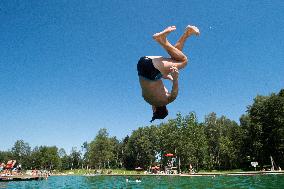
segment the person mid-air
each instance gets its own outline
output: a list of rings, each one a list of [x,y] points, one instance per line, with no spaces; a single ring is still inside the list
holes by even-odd
[[[188,25],[185,30],[185,31],[174,46],[167,40],[167,35],[172,31],[176,30],[176,26],[171,26],[160,32],[153,35],[154,40],[158,42],[167,52],[170,56],[170,58],[165,58],[161,56],[145,56],[140,58],[137,65],[137,69],[139,77],[139,81],[142,89],[142,95],[145,101],[152,105],[153,115],[151,122],[156,119],[164,119],[168,115],[168,111],[166,105],[174,101],[178,94],[178,82],[179,70],[185,67],[188,61],[187,57],[183,54],[182,50],[185,42],[188,37],[192,35],[199,35],[200,33],[197,27]],[[164,85],[162,78],[172,80],[172,89],[169,93]]]

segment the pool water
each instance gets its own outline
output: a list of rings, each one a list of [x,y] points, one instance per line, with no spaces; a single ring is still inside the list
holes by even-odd
[[[263,188],[267,189],[272,188],[278,189],[284,188],[284,175],[259,175],[255,176],[214,176],[216,177],[208,176],[197,177],[161,176],[141,176],[141,182],[137,182],[135,176],[128,177],[124,176],[51,176],[48,180],[34,181],[0,182],[0,188],[23,189],[54,189],[52,188],[61,189],[90,189],[88,188],[97,189],[105,189],[109,188],[122,189],[124,188],[129,189],[145,189],[185,189],[189,188],[200,189],[230,188],[235,189],[241,188],[246,189],[256,189]]]

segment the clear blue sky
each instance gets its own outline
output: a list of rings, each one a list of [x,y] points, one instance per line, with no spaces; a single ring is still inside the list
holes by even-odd
[[[168,106],[170,113],[166,120],[174,117],[178,110],[184,115],[192,111],[196,112],[200,121],[204,121],[204,116],[213,111],[219,116],[224,115],[237,122],[257,94],[268,95],[283,88],[284,78],[284,2],[280,0],[268,1],[248,0],[224,1],[183,1],[121,0],[81,1],[69,0],[53,1],[35,0],[25,1],[5,0],[0,2],[0,150],[9,150],[17,139],[22,139],[33,147],[37,145],[54,145],[65,148],[68,153],[73,145],[78,147],[85,141],[91,142],[100,128],[106,127],[111,136],[116,136],[120,139],[139,127],[148,125],[151,117],[151,108],[142,98],[136,70],[136,63],[140,56],[149,55],[167,55],[161,47],[151,39],[152,34],[161,30],[170,25],[176,25],[177,30],[168,37],[173,44],[183,32],[187,24],[199,26],[201,33],[200,37],[193,37],[188,40],[184,50],[190,60],[186,69],[180,72],[180,91],[177,100]]]

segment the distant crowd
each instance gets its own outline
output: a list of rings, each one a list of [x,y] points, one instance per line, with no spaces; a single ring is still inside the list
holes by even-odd
[[[14,175],[20,174],[21,172],[21,164],[17,163],[17,161],[15,160],[10,160],[5,164],[0,162],[0,170],[1,176]]]
[[[10,160],[5,164],[0,162],[0,175],[1,177],[8,176],[19,176],[24,175],[22,171],[22,165],[15,160]],[[43,177],[48,178],[46,177],[50,176],[50,171],[42,170],[32,169],[34,170],[28,171],[24,174],[27,174],[36,177]]]

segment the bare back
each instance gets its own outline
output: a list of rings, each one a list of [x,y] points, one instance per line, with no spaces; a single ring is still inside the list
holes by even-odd
[[[141,77],[139,77],[140,87],[141,85],[142,91],[142,95],[145,101],[154,106],[163,106],[168,104],[168,95],[169,95],[168,91],[165,87],[162,81],[163,80],[151,81],[147,80]]]

